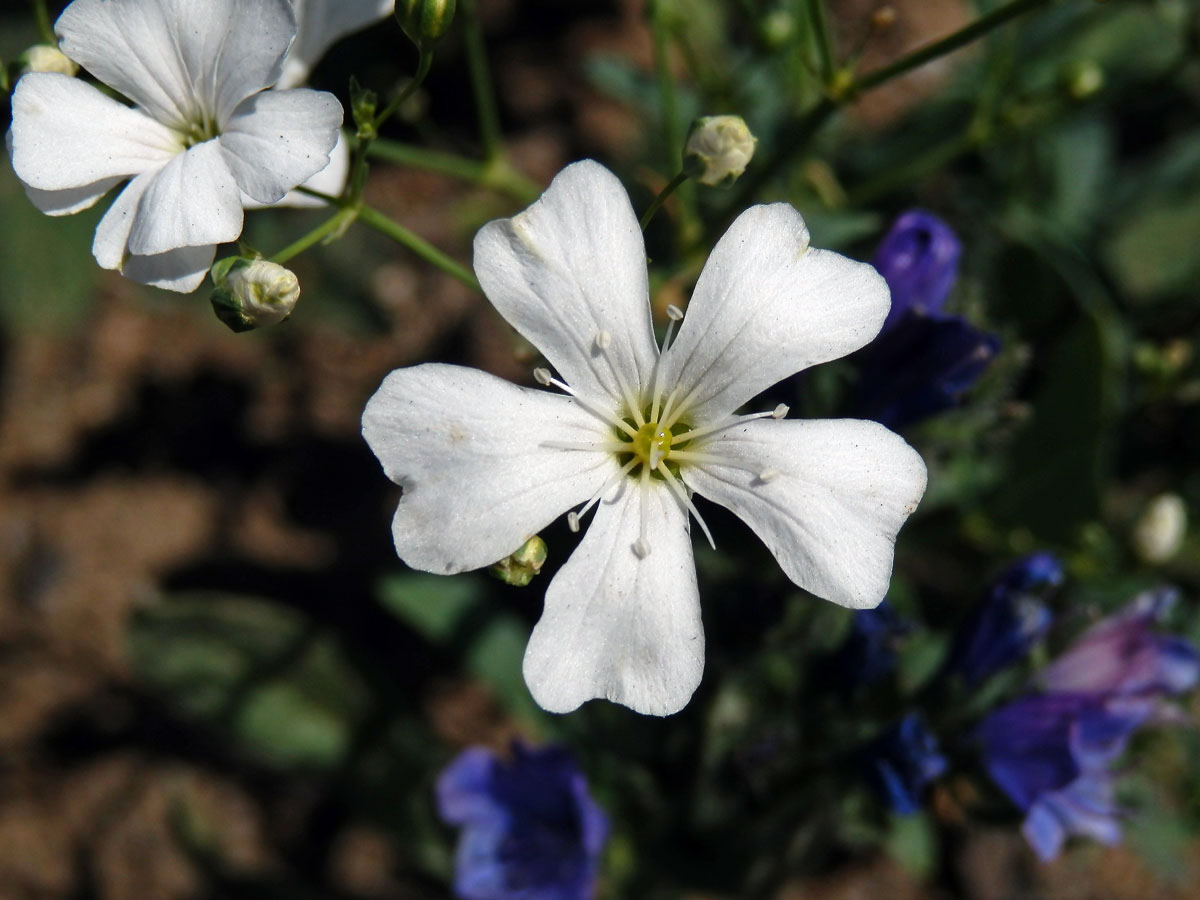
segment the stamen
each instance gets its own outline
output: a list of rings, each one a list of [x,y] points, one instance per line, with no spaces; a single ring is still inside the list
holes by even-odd
[[[694,400],[700,390],[700,386],[698,383],[686,396],[679,404],[668,413],[668,410],[664,409],[663,418],[661,421],[664,427],[671,428]],[[675,392],[672,392],[671,399],[675,398]],[[668,406],[672,406],[669,401]]]
[[[674,437],[675,442],[681,443],[727,430],[748,421],[764,418],[781,418],[780,409],[784,410],[782,415],[786,415],[787,409],[786,405],[781,404],[771,411],[734,416],[723,422],[694,429],[679,434]],[[669,423],[663,426],[670,428]]]
[[[776,407],[771,414],[774,419],[781,419],[787,416],[789,409],[788,405],[781,403],[776,406]]]
[[[632,546],[633,551],[640,559],[644,559],[650,554],[651,549],[646,537],[648,517],[648,502],[650,498],[649,488],[650,470],[646,465],[641,468],[641,485],[639,535],[637,539]]]
[[[539,443],[540,447],[565,450],[625,453],[630,452],[630,443],[616,440],[601,440],[590,443],[566,441],[546,441]]]
[[[758,480],[763,483],[767,483],[777,478],[780,474],[779,470],[772,468],[767,468],[758,473]]]
[[[665,454],[661,450],[656,442],[650,445],[649,454],[649,467],[652,471],[657,469],[659,463],[664,458]]]
[[[620,470],[608,478],[600,488],[586,503],[578,512],[571,512],[567,513],[568,526],[574,533],[578,531],[581,516],[587,513],[603,496],[609,489],[632,470],[639,460],[635,457],[622,466]],[[628,446],[622,444],[623,448]]]
[[[555,386],[573,398],[580,407],[607,424],[625,432],[631,438],[636,438],[638,431],[613,413],[595,407],[588,402],[581,399],[575,391],[559,379],[553,378],[548,369],[539,367],[534,369],[533,375],[537,381],[544,386]]]
[[[764,470],[761,466],[743,462],[738,460],[710,453],[694,451],[677,451],[673,450],[671,455],[672,459],[682,463],[719,465],[752,473],[761,482],[765,482],[776,476],[778,472],[769,468]]]
[[[655,361],[650,380],[651,390],[651,421],[658,421],[659,408],[661,397],[662,360],[668,349],[676,325],[683,317],[683,312],[677,305],[669,304],[666,309],[669,320],[663,342],[658,356]]]
[[[595,343],[598,350],[603,351],[607,350],[611,344],[612,340],[612,336],[611,333],[605,330],[601,330],[596,334]]]
[[[689,512],[696,520],[713,550],[715,550],[715,542],[708,527],[687,494],[686,488],[672,475],[665,465],[661,471],[668,485]]]

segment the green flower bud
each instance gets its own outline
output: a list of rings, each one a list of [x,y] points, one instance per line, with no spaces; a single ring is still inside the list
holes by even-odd
[[[55,44],[37,44],[28,48],[22,55],[23,72],[48,73],[55,73],[73,76],[77,73],[79,67],[76,63],[64,54]]]
[[[283,321],[290,316],[300,295],[300,286],[295,274],[283,266],[262,258],[228,257],[217,262],[210,271],[215,287],[210,299],[216,315],[236,333]]]
[[[541,537],[536,535],[527,540],[516,552],[489,567],[489,572],[502,581],[511,585],[521,587],[527,586],[540,571],[547,558],[547,546]]]
[[[756,139],[740,116],[723,115],[699,118],[693,123],[686,142],[683,154],[683,168],[687,174],[705,185],[725,187],[733,183],[744,171],[754,154]]]
[[[1089,61],[1080,61],[1067,66],[1062,75],[1062,79],[1069,95],[1076,100],[1083,100],[1099,91],[1104,85],[1104,72],[1096,63]]]
[[[364,140],[370,140],[375,138],[377,134],[375,121],[378,103],[378,98],[375,92],[361,85],[352,74],[349,83],[352,118],[355,123],[358,137]]]
[[[456,0],[397,0],[395,8],[395,16],[405,34],[420,48],[424,49],[429,47],[443,36],[451,25],[455,12]]]

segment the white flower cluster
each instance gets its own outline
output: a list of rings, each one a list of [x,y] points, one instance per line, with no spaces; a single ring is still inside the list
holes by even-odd
[[[278,203],[294,188],[329,168],[334,180],[346,178],[344,146],[330,167],[330,155],[339,145],[342,108],[333,95],[304,88],[266,90],[274,84],[296,85],[332,40],[391,11],[392,0],[386,0],[234,0],[74,0],[54,25],[62,53],[132,103],[127,105],[83,81],[56,72],[32,72],[20,78],[12,97],[13,120],[7,139],[13,167],[31,200],[45,213],[63,216],[89,207],[112,188],[126,183],[97,228],[92,251],[99,264],[141,282],[186,293],[200,285],[219,245],[241,235],[244,207]],[[339,183],[322,182],[336,193]],[[297,21],[307,26],[297,38]]]

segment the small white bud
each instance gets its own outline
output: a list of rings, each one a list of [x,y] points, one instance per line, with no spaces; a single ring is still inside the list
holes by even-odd
[[[1162,563],[1174,556],[1180,548],[1187,530],[1187,511],[1182,499],[1177,494],[1167,493],[1153,498],[1135,524],[1132,536],[1133,547],[1139,558],[1146,563]]]
[[[740,116],[732,115],[701,117],[694,121],[686,142],[683,155],[683,168],[690,176],[708,186],[727,186],[737,179],[744,171],[754,154],[756,139]]]
[[[24,66],[24,72],[65,74],[73,77],[78,71],[78,65],[61,51],[57,46],[50,44],[37,44],[28,48],[23,54]]]
[[[282,265],[261,258],[231,257],[219,261],[213,266],[211,272],[215,287],[211,301],[217,316],[234,331],[244,331],[281,322],[290,316],[300,295],[300,287],[296,275]]]

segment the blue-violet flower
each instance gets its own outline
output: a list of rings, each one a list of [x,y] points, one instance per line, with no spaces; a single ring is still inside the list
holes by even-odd
[[[584,776],[567,750],[559,746],[531,747],[514,741],[510,758],[503,758],[485,747],[472,747],[462,752],[439,776],[436,789],[438,813],[445,822],[463,827],[456,854],[455,893],[465,900],[588,900],[594,893],[599,859],[608,835],[608,818],[590,796]]]

